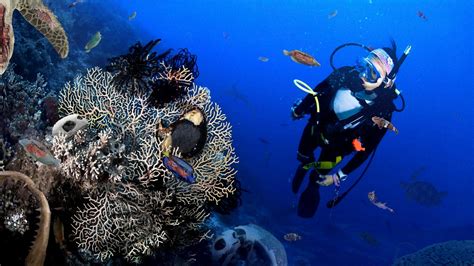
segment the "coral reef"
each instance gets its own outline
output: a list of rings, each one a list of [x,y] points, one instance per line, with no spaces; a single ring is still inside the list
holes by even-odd
[[[474,264],[474,240],[467,240],[463,241],[450,241],[431,245],[411,254],[398,258],[393,265],[401,266],[408,265],[464,265],[468,266]]]
[[[181,49],[175,54],[171,54],[164,60],[159,63],[151,82],[151,93],[149,97],[149,100],[151,104],[157,107],[161,107],[170,102],[175,101],[184,96],[191,85],[199,75],[198,67],[196,63],[197,57],[193,55],[186,49]]]
[[[98,1],[84,1],[72,9],[67,6],[73,1],[65,0],[44,0],[45,5],[51,9],[63,26],[68,35],[69,43],[69,56],[65,59],[61,59],[45,38],[17,13],[13,13],[14,19],[15,37],[16,43],[22,43],[15,48],[11,62],[16,63],[16,72],[29,80],[34,79],[38,72],[48,77],[48,81],[52,88],[60,89],[68,80],[73,79],[79,69],[85,69],[93,66],[106,64],[108,58],[125,51],[129,45],[133,44],[140,34],[140,29],[133,29],[132,25],[118,5],[112,5],[108,2]],[[90,35],[100,29],[103,39],[100,46],[91,53],[87,54],[83,51]],[[101,16],[91,16],[96,10],[100,10]]]
[[[10,178],[16,181],[18,181],[24,184],[23,186],[28,188],[31,193],[36,199],[39,203],[40,209],[39,207],[40,212],[38,228],[33,244],[26,258],[25,263],[27,265],[43,265],[45,260],[49,236],[50,226],[50,220],[51,214],[48,202],[44,194],[39,190],[37,188],[33,181],[27,176],[19,172],[11,171],[2,171],[0,174],[0,181]],[[7,203],[12,201],[6,201]]]
[[[162,107],[166,104],[185,96],[187,92],[199,74],[198,68],[196,62],[198,58],[186,49],[181,49],[176,53],[171,53],[173,49],[169,49],[160,54],[152,51],[156,45],[160,42],[160,38],[149,42],[144,46],[139,42],[129,48],[129,53],[109,59],[110,63],[106,69],[114,75],[113,81],[118,90],[123,93],[146,98],[151,104],[157,107]]]
[[[75,243],[84,254],[89,254],[99,261],[106,261],[115,255],[121,255],[131,262],[140,262],[144,256],[166,247],[177,247],[190,245],[211,237],[210,230],[204,224],[211,211],[221,204],[228,207],[227,201],[234,201],[239,189],[235,178],[236,170],[231,166],[238,162],[232,143],[231,127],[219,106],[211,101],[209,89],[193,85],[183,97],[160,108],[149,106],[145,98],[121,93],[113,81],[114,75],[99,68],[88,69],[87,75],[77,77],[73,83],[68,83],[59,95],[59,110],[62,115],[78,114],[89,121],[89,127],[85,128],[68,138],[64,135],[54,136],[53,150],[56,157],[62,161],[60,169],[66,181],[73,186],[79,186],[86,203],[75,211],[72,231]],[[170,124],[178,120],[184,113],[193,108],[200,108],[207,118],[207,140],[200,154],[189,159],[188,163],[194,168],[197,183],[189,184],[176,178],[167,170],[162,161],[164,151],[162,147],[164,139],[157,134],[157,126],[161,120]],[[171,154],[181,156],[175,148]]]
[[[5,166],[13,156],[13,151],[12,153],[11,147],[8,146],[8,142],[7,144],[3,139],[4,138],[0,138],[0,171],[3,170],[4,170]]]
[[[122,91],[122,93],[131,93],[131,95],[148,95],[148,83],[160,61],[168,55],[171,50],[168,50],[158,56],[156,52],[152,52],[153,48],[162,40],[158,39],[149,42],[144,46],[139,42],[129,48],[129,53],[109,59],[110,63],[106,70],[114,74],[115,74],[113,81],[118,89]]]
[[[47,118],[48,115],[53,115],[54,113],[50,108],[49,104],[42,105],[44,101],[51,101],[51,97],[55,98],[55,93],[50,88],[41,74],[38,74],[35,81],[31,82],[24,79],[13,71],[13,65],[0,77],[0,114],[0,136],[3,136],[4,142],[12,146],[16,143],[21,136],[27,135],[37,137],[43,135],[43,131],[46,126],[44,119],[55,119],[51,117]]]

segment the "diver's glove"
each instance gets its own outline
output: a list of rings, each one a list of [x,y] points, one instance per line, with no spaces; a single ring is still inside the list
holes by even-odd
[[[317,181],[318,184],[322,186],[329,186],[334,184],[336,186],[340,186],[341,181],[342,181],[346,180],[347,176],[347,175],[342,172],[342,170],[340,170],[336,173],[331,175],[321,175],[319,181]]]
[[[299,114],[296,112],[296,108],[302,103],[302,100],[300,99],[298,99],[293,105],[291,108],[291,112],[290,115],[293,121],[294,120],[298,120],[304,117],[304,114]]]

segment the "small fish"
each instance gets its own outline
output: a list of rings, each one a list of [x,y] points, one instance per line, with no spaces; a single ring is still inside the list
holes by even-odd
[[[270,143],[267,139],[260,137],[258,139],[261,143],[266,144],[270,144]]]
[[[284,235],[284,239],[289,242],[292,242],[297,241],[302,239],[302,237],[296,233],[289,233]]]
[[[358,152],[361,151],[365,151],[365,146],[364,148],[360,140],[361,139],[356,138],[354,140],[353,138],[352,144],[354,148],[354,150]]]
[[[372,191],[368,193],[368,198],[371,203],[377,207],[381,209],[390,211],[390,212],[394,213],[394,210],[385,205],[387,204],[385,203],[379,202],[375,193],[375,191]]]
[[[83,0],[77,0],[68,5],[69,8],[73,8],[74,7],[78,4],[83,2]]]
[[[378,126],[380,130],[381,129],[386,128],[398,134],[399,131],[398,130],[391,122],[385,119],[380,117],[375,116],[371,118],[373,119],[371,120],[375,123],[374,124]]]
[[[424,20],[427,20],[427,18],[424,13],[425,12],[419,11],[417,12],[417,16]]]
[[[21,139],[19,142],[20,145],[22,145],[25,151],[30,157],[36,161],[38,161],[46,165],[59,165],[60,161],[55,158],[43,144],[35,140],[29,139]]]
[[[99,31],[95,33],[86,45],[85,48],[85,52],[88,53],[99,44],[102,38],[101,34]]]
[[[378,246],[379,243],[377,239],[371,234],[367,232],[361,232],[359,235],[362,239],[370,245],[373,246]]]
[[[283,50],[283,54],[291,57],[291,58],[294,62],[309,66],[320,66],[320,63],[312,56],[308,54],[298,50],[286,51],[288,50]]]
[[[268,62],[269,60],[269,58],[263,56],[259,56],[258,59],[259,61],[264,62]]]
[[[185,161],[182,159],[176,156],[172,155],[165,155],[163,158],[163,162],[166,168],[172,172],[177,178],[181,180],[191,184],[195,182],[194,171],[191,165],[190,165]]]
[[[331,19],[337,16],[338,12],[338,10],[336,10],[332,11],[332,12],[328,14],[328,19]]]
[[[230,34],[227,32],[222,32],[222,35],[225,40],[228,40],[230,38]]]
[[[129,16],[128,18],[129,20],[130,21],[136,18],[137,14],[136,10],[135,12],[134,10]]]

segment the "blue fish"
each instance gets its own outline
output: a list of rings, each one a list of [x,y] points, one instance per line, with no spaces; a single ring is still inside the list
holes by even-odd
[[[166,168],[172,172],[177,178],[181,180],[191,184],[196,182],[195,181],[194,171],[192,167],[192,166],[182,159],[176,156],[172,155],[166,155],[166,153],[164,158],[163,156],[163,162]]]

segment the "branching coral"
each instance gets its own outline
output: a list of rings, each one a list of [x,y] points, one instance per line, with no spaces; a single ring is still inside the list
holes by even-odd
[[[88,203],[75,215],[73,223],[73,233],[78,241],[79,248],[83,248],[96,255],[100,260],[105,261],[115,254],[122,254],[131,261],[139,262],[142,255],[151,255],[154,248],[159,247],[163,242],[167,240],[167,236],[161,225],[156,223],[163,216],[167,216],[174,208],[165,206],[170,200],[169,195],[156,193],[142,193],[132,185],[128,184],[122,186],[115,191],[111,190],[99,191],[95,194],[87,196]],[[160,211],[154,211],[155,207]]]
[[[76,113],[91,121],[90,126],[72,137],[55,136],[53,147],[56,157],[62,161],[61,168],[67,180],[82,186],[87,203],[76,211],[73,221],[73,230],[74,240],[81,249],[104,261],[115,255],[121,255],[134,262],[139,262],[143,256],[165,247],[187,245],[208,238],[210,234],[204,223],[214,206],[238,194],[235,177],[236,170],[231,166],[238,162],[232,143],[231,127],[219,106],[211,102],[209,90],[193,85],[183,97],[158,109],[148,106],[145,99],[120,93],[112,80],[113,75],[98,68],[89,69],[85,77],[77,77],[73,84],[68,84],[60,94],[59,108],[63,115]],[[195,168],[196,184],[189,184],[178,180],[162,163],[164,152],[162,148],[163,139],[157,136],[157,126],[159,121],[174,122],[191,107],[197,107],[204,111],[207,121],[208,139],[202,151],[188,162]],[[177,150],[172,153],[178,155]]]

